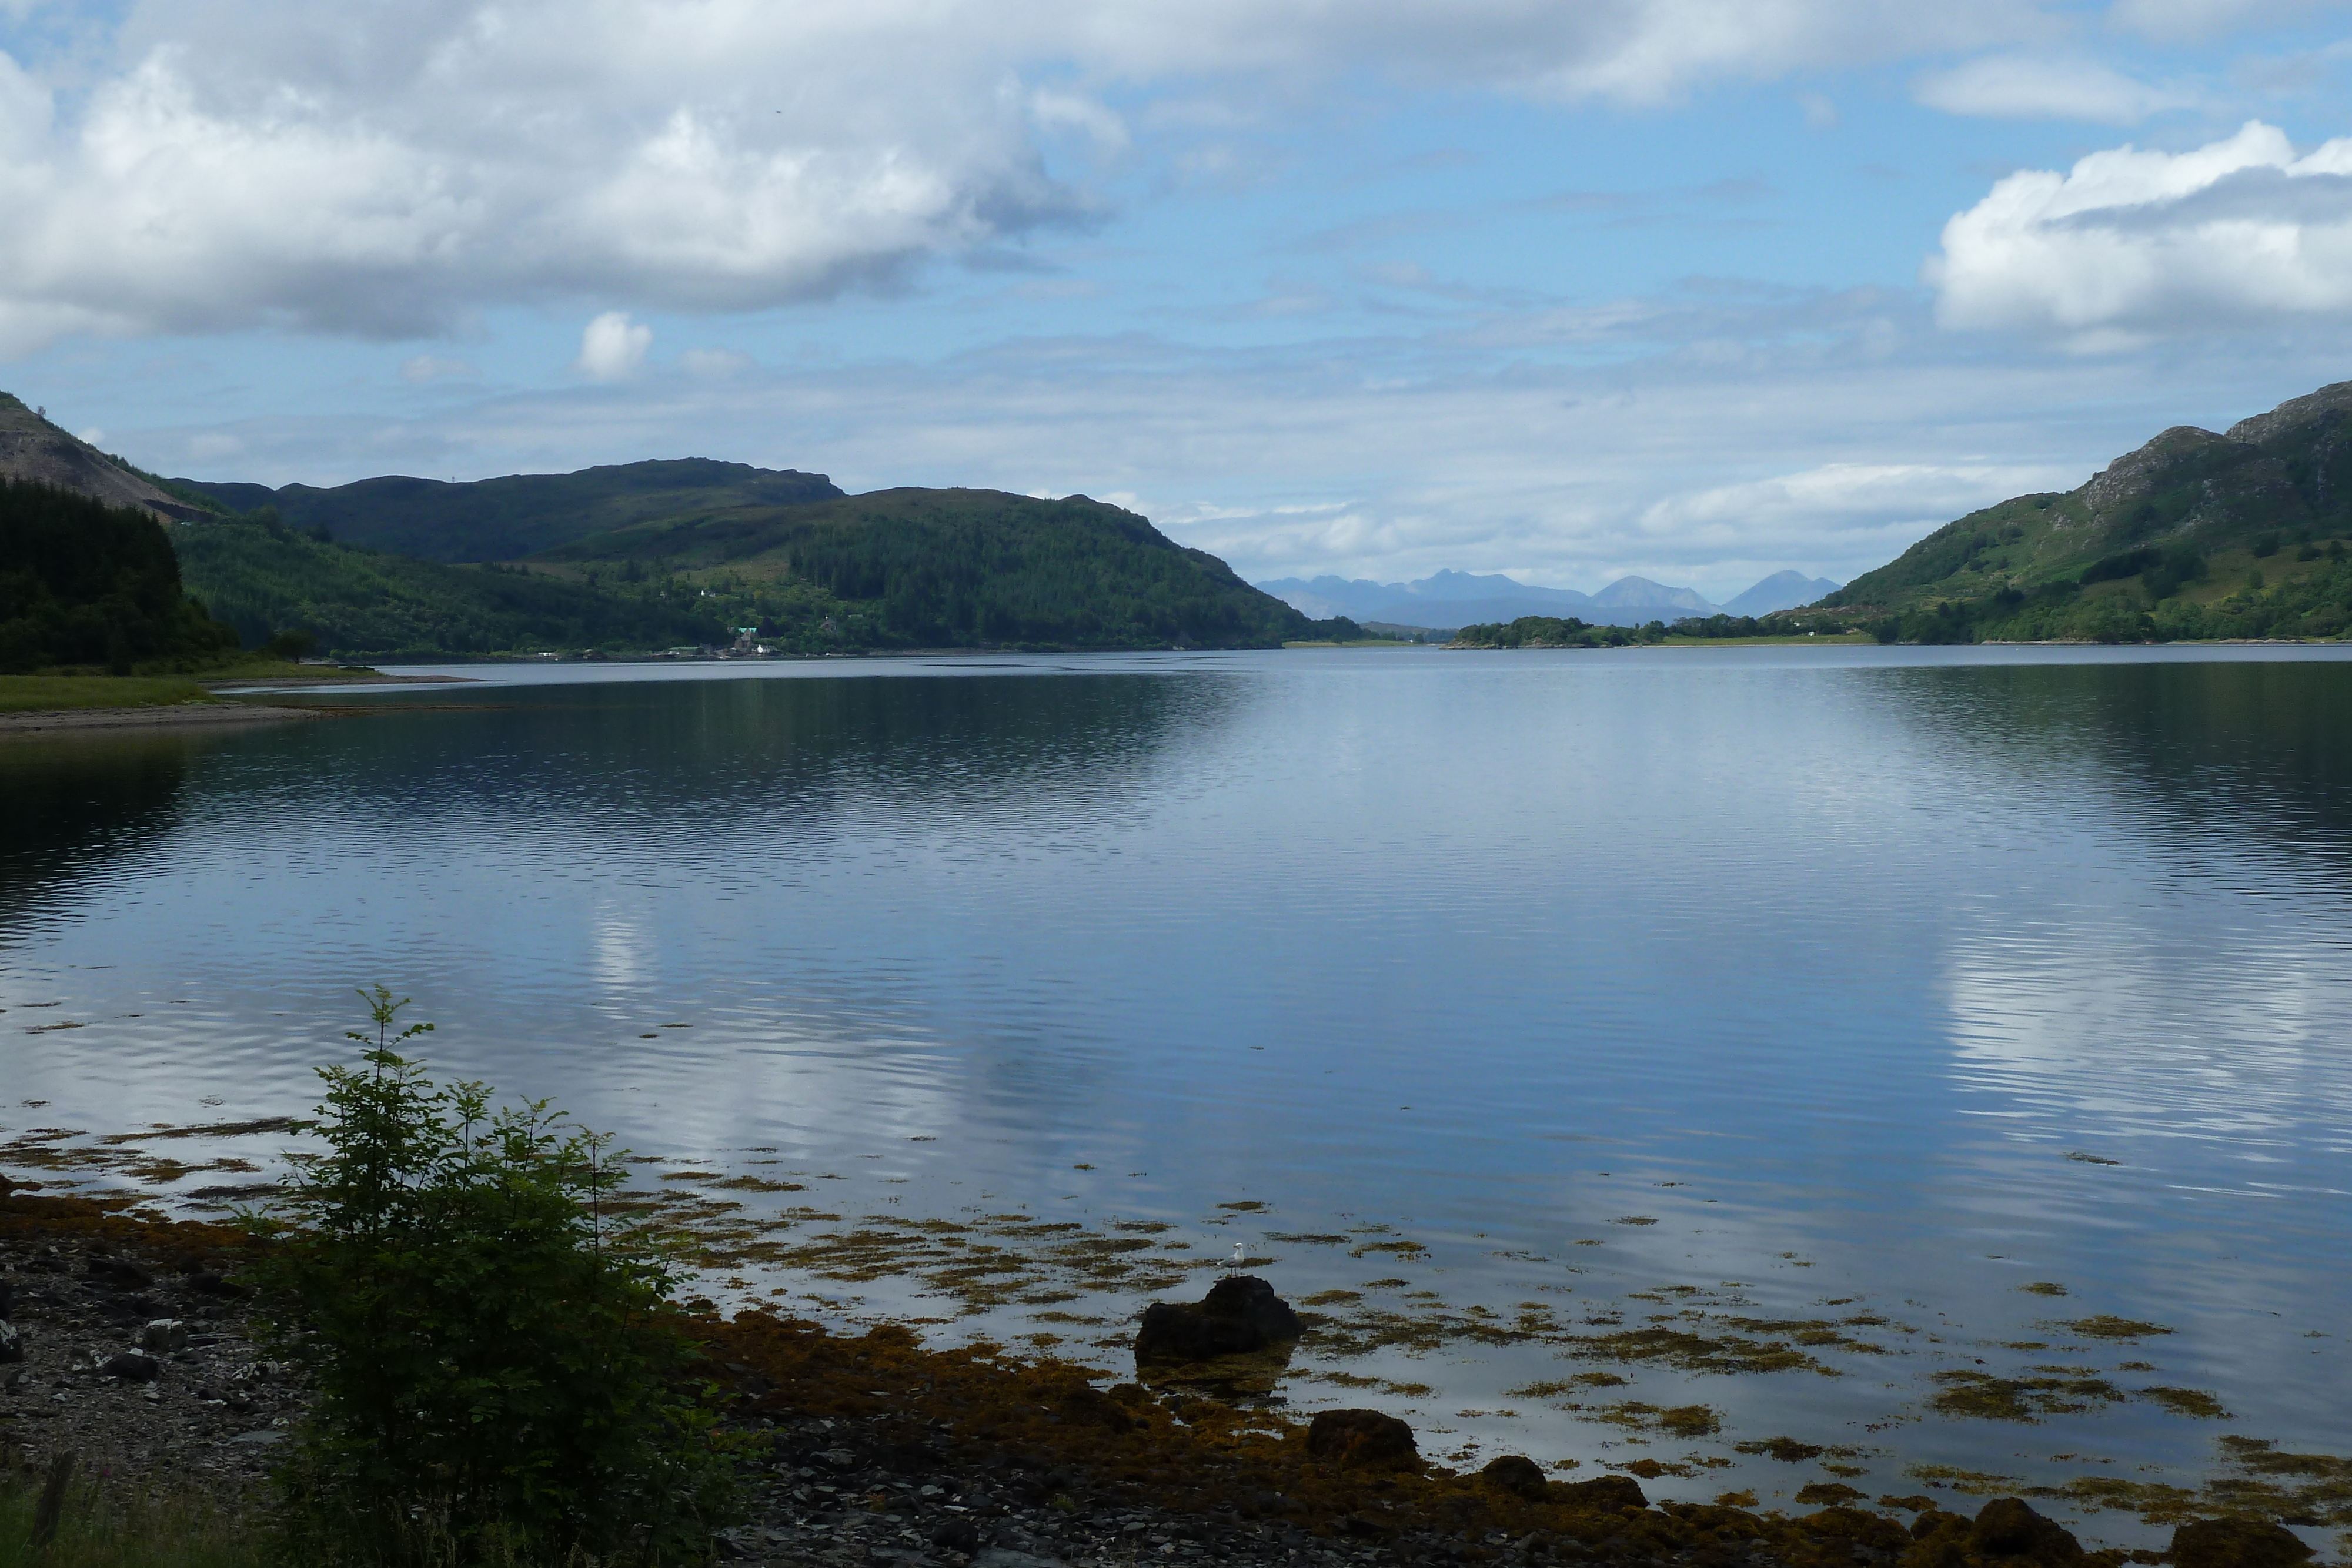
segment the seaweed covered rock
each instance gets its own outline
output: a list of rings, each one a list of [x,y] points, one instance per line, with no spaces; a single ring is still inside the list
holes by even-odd
[[[2188,1521],[2176,1528],[2169,1550],[2175,1568],[2293,1568],[2315,1555],[2313,1549],[2279,1523],[2237,1517]]]
[[[1338,1463],[1370,1466],[1391,1466],[1415,1463],[1419,1455],[1411,1427],[1401,1419],[1380,1412],[1358,1408],[1318,1412],[1309,1426],[1307,1447],[1310,1457]]]
[[[1970,1549],[1986,1557],[2023,1558],[2055,1568],[2079,1561],[2084,1553],[2073,1533],[2031,1508],[2021,1499],[2010,1497],[1991,1500],[1979,1511],[1969,1531]]]
[[[1554,1484],[1547,1490],[1554,1500],[1571,1508],[1598,1512],[1616,1512],[1627,1508],[1648,1509],[1648,1500],[1636,1479],[1627,1476],[1612,1474],[1580,1482]]]
[[[1065,1393],[1058,1403],[1058,1411],[1064,1421],[1077,1425],[1095,1426],[1119,1432],[1127,1431],[1134,1423],[1113,1396],[1088,1385],[1079,1385]]]
[[[1255,1276],[1233,1276],[1219,1280],[1199,1303],[1154,1302],[1145,1310],[1134,1343],[1138,1362],[1197,1363],[1229,1355],[1250,1354],[1298,1339],[1303,1331],[1297,1316],[1265,1281]]]
[[[1547,1497],[1547,1482],[1542,1469],[1528,1458],[1506,1454],[1492,1460],[1480,1470],[1481,1478],[1491,1486],[1530,1501],[1544,1501]]]

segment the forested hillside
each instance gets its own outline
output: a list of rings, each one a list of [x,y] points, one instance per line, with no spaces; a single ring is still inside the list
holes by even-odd
[[[708,599],[685,587],[645,583],[623,592],[511,569],[445,565],[324,541],[296,531],[265,511],[253,517],[192,524],[174,528],[166,553],[176,548],[188,585],[251,646],[282,632],[308,632],[323,650],[343,654],[422,656],[589,649],[637,650],[719,643],[732,635]]]
[[[1218,558],[1174,544],[1139,516],[1083,497],[1047,500],[986,490],[895,489],[785,508],[749,508],[657,522],[582,539],[534,557],[527,566],[606,583],[672,579],[692,584],[758,615],[761,634],[793,648],[1006,645],[1066,647],[1267,646],[1316,634],[1305,615],[1244,582]]]
[[[162,527],[148,510],[109,505],[54,486],[0,477],[0,670],[16,673],[58,666],[93,665],[125,674],[138,667],[194,668],[215,661],[237,646],[236,632],[214,621],[183,590],[180,570]]]
[[[2345,566],[2346,540],[2352,538],[2352,382],[2293,400],[2219,434],[2185,425],[2167,431],[2072,492],[2020,497],[1950,523],[1822,602],[1891,641],[2105,640],[2341,636],[2352,623],[2352,570]]]
[[[748,506],[780,507],[842,496],[826,476],[701,459],[681,459],[593,467],[570,474],[512,476],[463,483],[403,476],[372,478],[332,487],[289,485],[274,490],[259,485],[187,480],[169,482],[214,498],[232,512],[247,513],[269,507],[289,527],[323,538],[433,561],[476,562],[513,559],[590,535],[689,511]]]
[[[1081,497],[1047,500],[992,491],[897,489],[847,497],[824,476],[698,459],[640,463],[458,484],[395,476],[325,488],[156,478],[66,435],[13,398],[0,397],[0,436],[16,430],[25,460],[65,465],[64,489],[133,499],[149,509],[135,571],[121,528],[90,535],[89,572],[120,574],[142,605],[174,573],[250,646],[286,636],[346,657],[596,651],[615,654],[735,644],[799,653],[982,646],[1043,649],[1279,646],[1286,640],[1360,634],[1353,623],[1318,622],[1240,580],[1219,559],[1173,543],[1139,516]],[[16,572],[0,604],[20,660],[72,643],[72,659],[111,658],[126,644],[137,659],[194,632],[96,608],[99,579]],[[227,635],[197,612],[195,624],[216,643]]]

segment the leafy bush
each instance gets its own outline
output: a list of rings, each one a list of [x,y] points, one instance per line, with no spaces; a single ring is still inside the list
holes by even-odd
[[[697,1354],[666,1304],[677,1275],[646,1227],[605,1211],[617,1174],[603,1138],[570,1126],[542,1101],[494,1112],[480,1083],[440,1087],[394,1049],[433,1026],[393,1030],[401,1001],[379,987],[367,996],[374,1035],[357,1034],[362,1066],[323,1069],[328,1090],[313,1127],[328,1149],[301,1166],[279,1208],[247,1220],[268,1241],[255,1274],[274,1309],[276,1343],[313,1379],[317,1399],[279,1481],[297,1558],[390,1563],[621,1561],[649,1563],[701,1559],[725,1499],[727,1471],[712,1445],[707,1386],[690,1381]]]

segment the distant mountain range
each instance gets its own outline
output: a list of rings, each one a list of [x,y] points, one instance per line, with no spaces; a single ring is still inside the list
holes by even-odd
[[[1507,576],[1472,574],[1447,570],[1414,582],[1385,584],[1328,576],[1265,581],[1254,585],[1316,619],[1343,614],[1358,621],[1449,630],[1465,625],[1507,622],[1525,616],[1574,617],[1593,624],[1628,626],[1717,613],[1718,609],[1689,588],[1669,587],[1634,575],[1622,578],[1595,593],[1526,585]],[[1784,570],[1762,580],[1721,608],[1726,612],[1750,616],[1807,604],[1837,589],[1834,582]]]
[[[1722,606],[1726,613],[1752,617],[1813,604],[1840,589],[1840,584],[1823,578],[1808,578],[1794,570],[1782,570],[1762,580]]]

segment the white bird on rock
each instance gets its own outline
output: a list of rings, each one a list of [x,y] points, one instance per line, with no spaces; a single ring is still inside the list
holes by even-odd
[[[1237,1241],[1234,1245],[1233,1255],[1230,1260],[1230,1268],[1236,1272],[1243,1267],[1245,1258],[1245,1250],[1244,1243]]]

